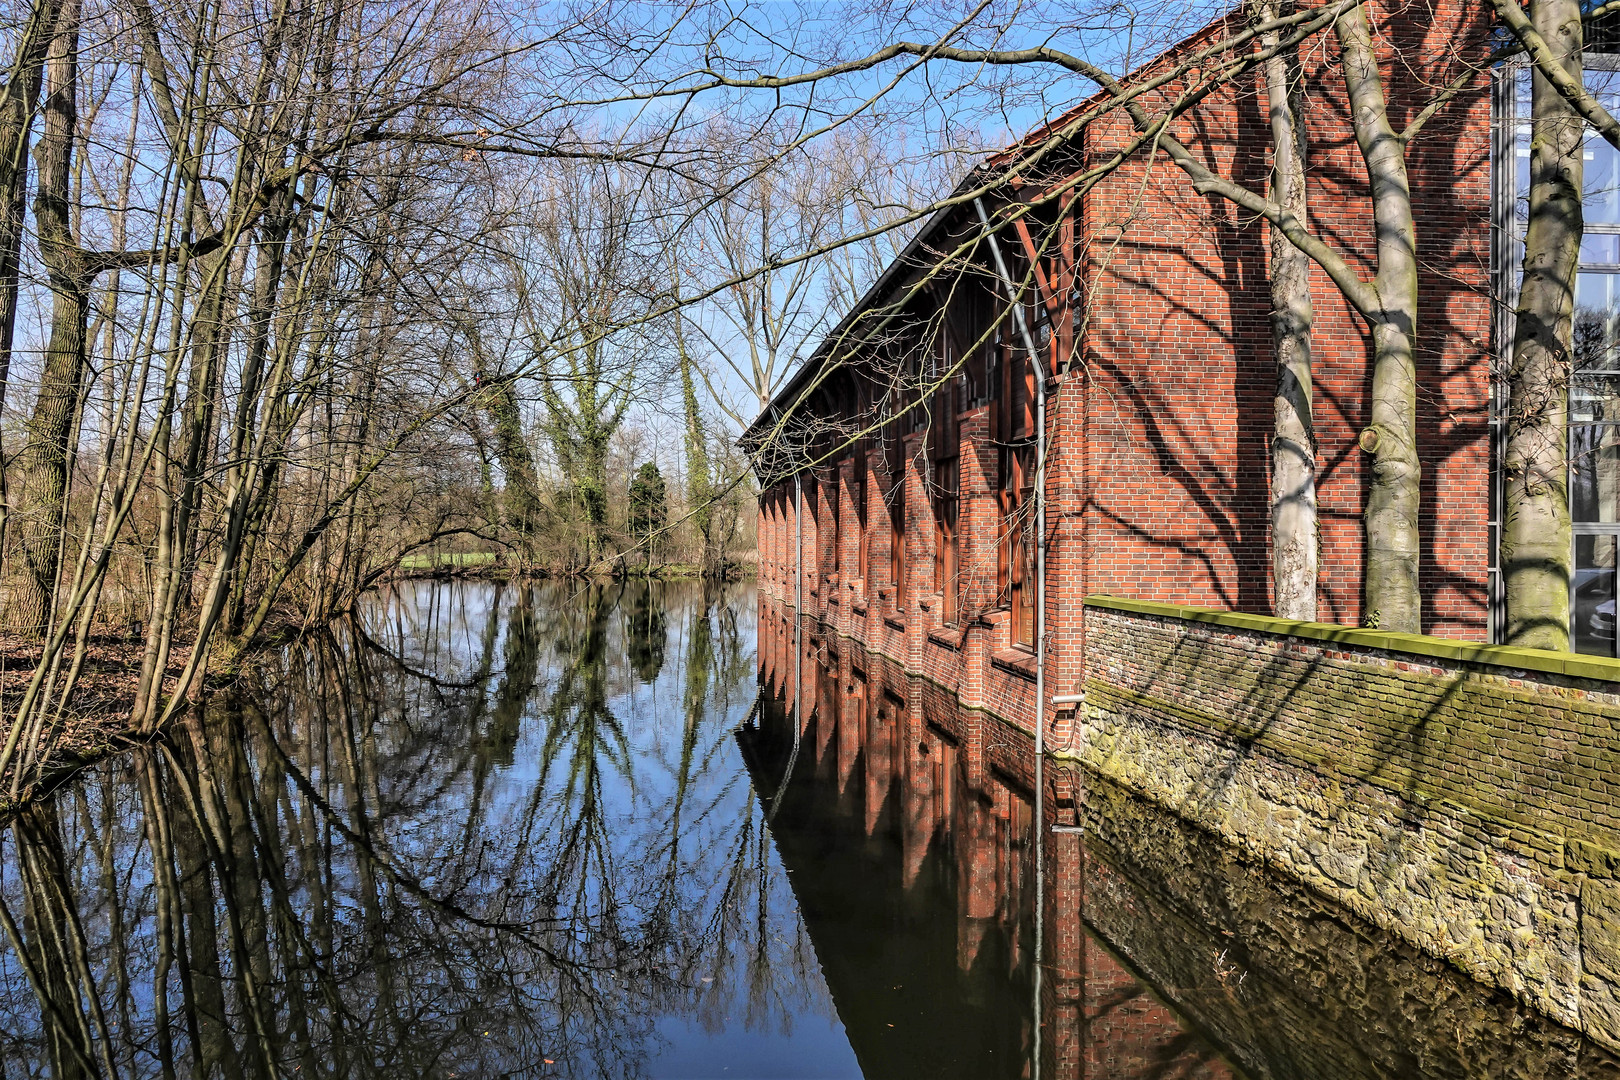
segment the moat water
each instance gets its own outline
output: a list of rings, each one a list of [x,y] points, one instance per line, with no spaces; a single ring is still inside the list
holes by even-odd
[[[287,648],[154,744],[91,768],[6,825],[0,849],[0,1077],[1117,1078],[1618,1077],[1620,1066],[1593,1045],[1248,863],[1165,812],[1055,761],[1045,776],[1045,836],[1035,835],[1028,740],[844,641],[822,639],[760,604],[751,586],[411,583],[377,596],[359,617]]]

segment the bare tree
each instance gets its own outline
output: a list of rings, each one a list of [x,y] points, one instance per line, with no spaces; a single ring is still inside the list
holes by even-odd
[[[12,625],[35,637],[44,633],[61,565],[61,524],[85,358],[85,336],[93,265],[75,238],[70,195],[77,139],[78,55],[82,0],[64,0],[58,12],[46,56],[46,83],[43,104],[43,134],[37,151],[38,188],[34,206],[41,260],[46,264],[53,301],[49,334],[34,409],[26,426],[27,440],[15,463],[11,513],[18,525],[21,558],[12,562],[7,605]]]
[[[1274,430],[1271,445],[1271,544],[1275,616],[1314,622],[1317,618],[1317,581],[1318,551],[1316,491],[1316,442],[1312,411],[1311,336],[1313,312],[1310,284],[1310,259],[1278,229],[1272,229],[1270,271],[1273,342],[1277,358]],[[1302,85],[1297,50],[1276,50],[1264,63],[1265,99],[1273,143],[1273,200],[1301,223],[1308,223],[1307,192],[1307,139],[1304,127]],[[1280,6],[1267,2],[1254,6],[1254,18],[1263,24],[1275,21]],[[1280,37],[1275,29],[1259,36],[1262,48],[1275,49]]]
[[[714,289],[710,299],[694,304],[690,318],[717,364],[715,377],[698,367],[712,398],[738,426],[745,426],[769,404],[795,362],[811,351],[836,317],[851,306],[905,239],[905,228],[892,228],[918,191],[896,189],[903,163],[888,159],[893,150],[866,131],[839,131],[805,141],[806,132],[774,124],[739,133],[735,125],[721,124],[708,137],[727,152],[714,154],[714,166],[688,183],[683,199],[696,211],[694,252],[682,253],[683,262],[705,268],[690,275],[696,289]],[[860,244],[841,243],[851,233],[868,234]]]

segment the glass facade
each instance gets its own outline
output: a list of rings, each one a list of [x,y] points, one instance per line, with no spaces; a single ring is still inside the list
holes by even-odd
[[[1584,146],[1584,236],[1577,288],[1569,408],[1568,455],[1570,507],[1574,534],[1574,570],[1571,585],[1572,645],[1578,652],[1616,656],[1616,553],[1620,538],[1620,154],[1599,136],[1589,133]],[[1504,269],[1514,291],[1522,268],[1523,238],[1527,220],[1531,136],[1529,71],[1521,67],[1513,72],[1511,94],[1503,95],[1513,163],[1512,207]],[[1612,110],[1620,106],[1620,56],[1586,56],[1588,84]],[[1511,346],[1510,324],[1502,339],[1503,356]],[[1511,295],[1505,312],[1511,320]]]

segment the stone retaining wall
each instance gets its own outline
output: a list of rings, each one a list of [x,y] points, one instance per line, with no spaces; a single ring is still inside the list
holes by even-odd
[[[1084,813],[1085,847],[1083,910],[1088,926],[1197,1028],[1207,1033],[1251,1080],[1377,1080],[1392,1077],[1457,1077],[1583,1080],[1614,1076],[1615,1063],[1586,1038],[1346,912],[1308,887],[1243,859],[1228,844],[1097,776],[1088,776]]]
[[[1088,767],[1231,842],[1436,957],[1612,1047],[1620,1047],[1620,689],[1618,662],[1103,598],[1091,598],[1086,613],[1087,697],[1069,749]]]

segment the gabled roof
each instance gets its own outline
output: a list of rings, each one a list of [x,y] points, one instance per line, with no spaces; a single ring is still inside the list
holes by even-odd
[[[855,304],[823,338],[815,350],[803,361],[739,438],[739,443],[744,444],[757,437],[760,429],[799,398],[822,370],[829,356],[840,342],[848,346],[858,339],[850,334],[862,314],[888,299],[907,269],[915,265],[913,259],[961,208],[961,204],[953,202],[940,208],[927,218],[917,233],[889,263]],[[981,165],[969,170],[948,198],[955,200],[981,181],[985,166]]]
[[[1107,100],[1108,92],[1101,89],[1055,118],[1047,120],[969,170],[948,198],[948,203],[930,216],[914,238],[894,257],[859,300],[800,365],[738,439],[739,445],[747,446],[772,419],[785,413],[803,394],[823,368],[837,344],[852,345],[857,339],[849,334],[862,314],[888,298],[915,256],[963,206],[953,201],[984,181],[986,174],[1014,163],[1020,153],[1032,149],[1055,132],[1075,122],[1086,111]],[[1242,7],[1234,5],[1196,31],[1135,68],[1121,79],[1123,83],[1163,62],[1168,57],[1205,39],[1224,23],[1242,14]]]

